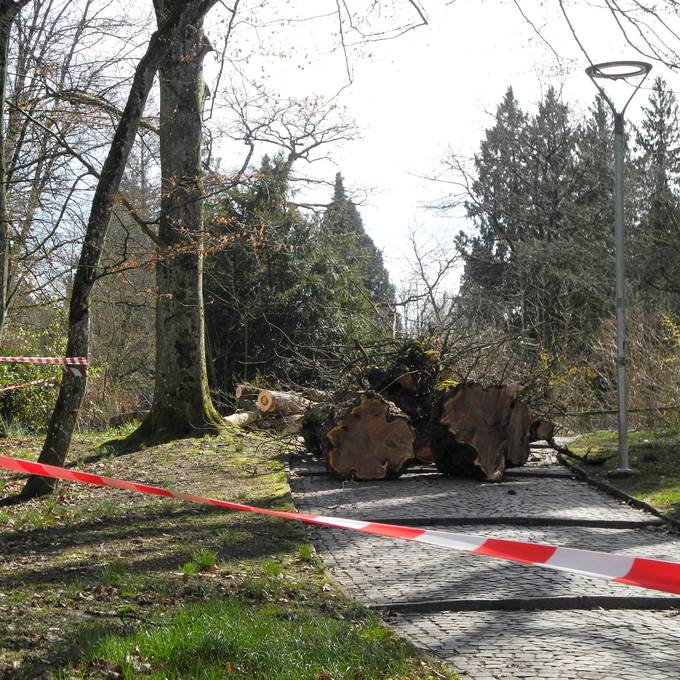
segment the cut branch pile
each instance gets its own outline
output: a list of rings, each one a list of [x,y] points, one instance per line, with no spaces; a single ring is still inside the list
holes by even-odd
[[[263,389],[250,384],[238,384],[235,389],[235,395],[239,410],[234,414],[224,417],[224,422],[230,425],[241,427],[245,427],[265,418],[274,418],[282,421],[286,433],[292,433],[299,430],[303,413],[313,405],[312,401],[299,394],[294,393]]]

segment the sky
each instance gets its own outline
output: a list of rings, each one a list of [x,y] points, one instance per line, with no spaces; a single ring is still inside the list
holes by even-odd
[[[357,189],[365,228],[382,251],[393,281],[403,282],[408,275],[409,231],[415,229],[421,242],[434,238],[450,244],[458,230],[471,228],[462,213],[443,215],[426,207],[442,198],[450,188],[429,178],[442,174],[442,159],[450,150],[469,159],[475,153],[506,89],[511,85],[524,108],[532,111],[548,86],[553,84],[576,109],[584,112],[595,97],[595,88],[583,70],[589,64],[559,10],[559,0],[457,0],[453,2],[422,0],[429,23],[392,40],[362,42],[343,53],[339,45],[335,0],[296,0],[280,4],[280,13],[269,22],[260,15],[257,31],[250,25],[240,26],[239,51],[250,56],[242,62],[244,74],[283,96],[338,95],[334,100],[356,121],[361,138],[329,149],[333,161],[322,161],[303,171],[331,181],[336,171],[341,171],[349,188]],[[579,40],[594,62],[643,58],[628,45],[606,11],[590,0],[565,1]],[[407,0],[392,0],[396,16],[384,13],[362,29],[382,30],[415,19]],[[646,97],[640,91],[628,112],[634,121]],[[675,90],[677,77],[658,64],[652,74],[662,74]],[[323,187],[310,194],[310,200],[329,200],[331,188]],[[345,26],[347,43],[355,41],[349,26]],[[283,21],[292,17],[317,17],[306,21]],[[207,72],[214,80],[215,72],[207,62]]]

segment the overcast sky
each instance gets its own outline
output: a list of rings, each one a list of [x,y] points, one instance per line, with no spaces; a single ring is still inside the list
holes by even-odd
[[[351,82],[338,99],[360,126],[361,139],[332,148],[333,164],[318,165],[315,172],[330,179],[339,168],[350,187],[372,189],[360,209],[366,229],[383,252],[394,281],[404,277],[409,228],[418,227],[424,239],[429,232],[450,241],[466,223],[462,216],[444,218],[423,207],[446,193],[446,186],[420,178],[436,174],[448,147],[468,157],[475,152],[507,87],[511,84],[524,107],[531,111],[549,84],[561,88],[564,98],[583,111],[591,104],[596,91],[583,70],[589,64],[573,38],[555,0],[521,0],[522,10],[549,43],[545,42],[521,14],[514,0],[456,0],[452,2],[422,0],[430,23],[392,40],[364,44],[348,50]],[[335,0],[299,0],[282,4],[278,18],[331,15],[311,21],[282,24],[274,21],[257,30],[244,26],[240,34],[241,46],[245,54],[257,39],[259,45],[243,70],[258,77],[270,90],[289,96],[334,95],[348,80],[343,52],[333,48],[338,42]],[[606,12],[587,0],[566,3],[579,38],[594,61],[642,58],[627,45]],[[413,18],[406,0],[395,0],[396,16],[374,17],[374,28],[394,26]],[[631,106],[630,117],[634,119],[646,97],[642,91]],[[675,77],[656,64],[654,73],[662,73],[676,90]]]

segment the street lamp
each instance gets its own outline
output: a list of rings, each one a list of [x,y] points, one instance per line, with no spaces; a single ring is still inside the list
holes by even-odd
[[[637,61],[616,61],[590,65],[585,72],[591,79],[613,112],[615,121],[614,132],[615,182],[614,194],[615,210],[616,276],[617,353],[618,431],[619,467],[609,474],[620,476],[634,474],[634,470],[629,466],[627,427],[627,395],[625,349],[625,274],[624,247],[625,241],[624,228],[624,116],[626,109],[648,75],[652,67],[649,63]],[[613,101],[605,92],[599,81],[604,80],[625,80],[641,76],[641,79],[619,112]]]

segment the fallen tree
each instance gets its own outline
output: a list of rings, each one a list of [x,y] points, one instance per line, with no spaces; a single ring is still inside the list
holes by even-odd
[[[439,391],[434,399],[430,428],[430,439],[435,465],[443,473],[485,478],[491,481],[501,481],[506,468],[523,465],[529,457],[529,441],[530,417],[529,408],[517,400],[521,387],[516,383],[506,386],[495,386],[486,388],[476,383],[470,383]]]
[[[260,412],[264,414],[271,414],[275,413],[283,416],[303,413],[313,403],[308,399],[294,393],[263,389],[259,393],[257,399],[257,406]]]
[[[529,458],[529,443],[539,437],[552,440],[552,425],[546,421],[531,421],[530,409],[518,399],[523,387],[517,383],[486,388],[477,383],[459,383],[450,379],[450,372],[442,367],[439,353],[418,342],[410,342],[386,358],[382,367],[368,366],[359,381],[372,389],[357,394],[317,392],[313,396],[322,400],[316,403],[298,393],[261,389],[248,385],[237,386],[237,397],[256,398],[257,408],[262,417],[269,418],[303,413],[301,431],[308,449],[323,458],[329,472],[339,478],[363,480],[392,479],[401,475],[411,462],[435,463],[437,469],[447,474],[467,476],[495,481],[501,480],[506,469],[524,465]],[[252,422],[241,414],[231,417],[235,421]]]
[[[415,433],[408,417],[394,404],[373,391],[369,391],[358,395],[355,399],[336,405],[328,404],[311,407],[304,416],[301,431],[308,449],[324,458],[328,471],[339,479],[372,480],[398,478],[414,458]]]

